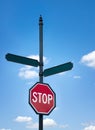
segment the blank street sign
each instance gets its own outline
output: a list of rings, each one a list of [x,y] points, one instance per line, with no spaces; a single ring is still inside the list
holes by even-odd
[[[39,62],[37,60],[28,58],[21,56],[16,55],[8,53],[7,55],[6,53],[6,58],[9,62],[10,61],[23,64],[32,66],[37,67],[39,66]]]
[[[73,63],[69,62],[64,64],[63,64],[50,68],[44,70],[43,74],[45,77],[48,76],[59,73],[70,70],[73,68]]]

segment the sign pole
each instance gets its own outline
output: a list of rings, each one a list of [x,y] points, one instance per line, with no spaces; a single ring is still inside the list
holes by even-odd
[[[40,16],[39,21],[39,82],[42,83],[43,83],[43,21],[42,16]],[[43,114],[39,114],[39,130],[43,130]]]

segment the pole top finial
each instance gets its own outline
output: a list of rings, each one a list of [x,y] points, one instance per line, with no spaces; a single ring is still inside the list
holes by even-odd
[[[42,17],[41,13],[40,16],[41,17]]]
[[[42,14],[41,16],[40,14],[39,20],[39,24],[43,24]]]

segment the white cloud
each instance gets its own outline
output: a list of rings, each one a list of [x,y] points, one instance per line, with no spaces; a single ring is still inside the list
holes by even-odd
[[[86,127],[89,126],[95,126],[95,121],[91,121],[87,122],[81,123],[81,125]]]
[[[26,57],[33,59],[40,61],[39,60],[39,55],[30,55]]]
[[[95,130],[95,125],[91,125],[86,127],[82,130]]]
[[[25,126],[26,124],[26,128],[38,128],[38,123],[33,123],[32,117],[26,116],[17,116],[14,121],[15,121],[19,123],[26,123]]]
[[[47,118],[43,120],[43,125],[45,128],[48,127],[53,127],[57,125],[57,124],[53,119]],[[26,127],[30,129],[35,128],[35,129],[38,128],[38,123],[37,122],[35,123],[31,122],[26,124],[28,125]]]
[[[91,121],[82,123],[80,124],[85,127],[84,128],[83,130],[95,130],[95,121]]]
[[[72,77],[75,79],[80,79],[82,77],[78,75],[76,75]]]
[[[59,127],[64,129],[69,127],[69,125],[67,124],[63,125],[60,125]]]
[[[25,79],[31,79],[39,77],[38,76],[39,71],[38,73],[38,67],[34,67],[26,65],[27,66],[25,66],[21,68],[20,69],[18,75],[20,78]],[[35,59],[39,61],[39,55],[31,55],[27,57],[30,58]],[[48,62],[47,58],[45,57],[43,57],[44,64],[47,64]]]
[[[17,116],[15,120],[17,122],[28,122],[32,121],[32,118],[31,117],[23,116]]]
[[[57,124],[53,119],[47,118],[43,120],[44,127],[53,127],[57,125]]]
[[[37,78],[38,76],[38,74],[37,69],[33,69],[33,67],[29,66],[31,67],[26,66],[22,68],[21,68],[18,75],[19,75],[20,78],[27,79]]]
[[[1,128],[0,130],[10,130],[12,129]]]
[[[33,122],[32,118],[27,116],[17,116],[14,121],[20,123],[25,123],[27,129],[38,129],[39,125],[38,122]],[[56,121],[51,118],[46,118],[44,119],[43,120],[43,127],[46,128],[50,128],[54,127],[61,128],[63,129],[68,127],[68,125],[67,124],[61,125],[56,123]],[[1,130],[12,130],[10,129],[0,129]]]
[[[81,63],[82,63],[87,66],[90,67],[95,68],[95,51],[93,51],[85,55],[81,58]]]
[[[30,122],[32,123],[27,123],[27,124],[26,128],[31,129],[38,129],[38,123],[36,122],[37,123]]]
[[[62,74],[62,76],[66,74],[66,72],[60,72],[62,73],[57,74],[61,76]]]
[[[28,56],[28,58],[35,59],[39,61],[39,55],[32,55]],[[43,55],[43,60],[44,64],[47,64],[48,62],[47,58],[44,56]]]

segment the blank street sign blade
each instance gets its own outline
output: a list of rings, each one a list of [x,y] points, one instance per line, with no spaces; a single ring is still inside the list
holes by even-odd
[[[48,76],[59,73],[70,70],[73,68],[73,63],[69,62],[68,63],[62,64],[51,68],[47,69],[44,70],[43,74],[45,77]]]
[[[9,62],[10,61],[23,64],[32,66],[37,67],[38,67],[39,63],[37,60],[28,58],[21,56],[16,55],[8,53],[7,55],[6,53],[6,58]]]

